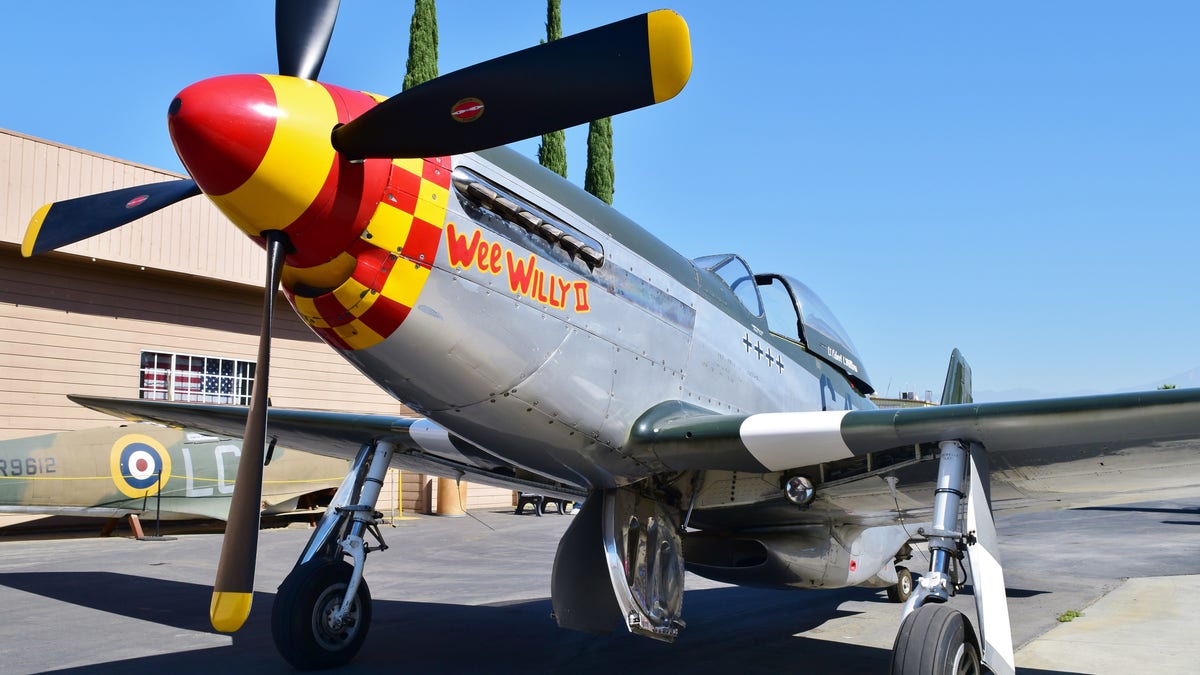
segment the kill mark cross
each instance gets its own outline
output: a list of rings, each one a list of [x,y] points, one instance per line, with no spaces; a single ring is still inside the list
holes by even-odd
[[[774,367],[778,367],[780,374],[784,369],[784,364],[782,359],[782,355],[776,356],[769,347],[765,350],[761,347],[761,341],[750,342],[748,334],[743,336],[743,343],[746,348],[747,354],[752,350],[756,352],[760,361],[765,356],[770,366]]]

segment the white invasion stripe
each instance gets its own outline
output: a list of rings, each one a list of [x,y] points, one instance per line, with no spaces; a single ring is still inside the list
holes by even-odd
[[[408,432],[413,441],[424,450],[432,454],[448,459],[469,464],[474,464],[471,460],[461,453],[451,442],[448,431],[439,425],[427,419],[422,419],[414,422],[409,428]]]
[[[841,422],[847,411],[815,411],[811,412],[765,413],[752,415],[743,422],[740,428],[741,440],[754,457],[770,471],[777,471],[824,462],[850,458],[853,454],[843,440],[841,433]]]

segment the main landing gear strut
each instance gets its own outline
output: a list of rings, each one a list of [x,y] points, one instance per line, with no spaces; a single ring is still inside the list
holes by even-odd
[[[367,552],[386,549],[376,521],[382,516],[374,510],[394,448],[390,443],[381,442],[363,446],[310,539],[296,566],[279,587],[272,610],[272,632],[277,651],[297,669],[321,669],[343,664],[353,658],[365,639],[371,621],[371,596],[363,575]],[[368,531],[379,544],[373,547],[363,540]]]
[[[940,443],[940,455],[932,528],[922,532],[928,539],[932,556],[929,573],[922,576],[904,608],[903,619],[893,647],[891,673],[905,675],[954,673],[964,675],[982,673],[985,668],[998,675],[1012,675],[1015,669],[1002,570],[997,555],[997,538],[991,511],[987,455],[982,446],[972,443],[969,451],[955,440]],[[951,565],[961,560],[964,549],[969,558],[980,628],[980,640],[966,616],[944,604],[956,590]],[[963,497],[968,497],[966,527],[960,527],[960,507]],[[970,496],[963,491],[966,481]]]

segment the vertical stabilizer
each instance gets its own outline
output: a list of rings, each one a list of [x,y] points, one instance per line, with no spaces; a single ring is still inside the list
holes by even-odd
[[[949,405],[973,402],[972,393],[971,370],[969,365],[959,350],[955,348],[951,355],[940,404]]]

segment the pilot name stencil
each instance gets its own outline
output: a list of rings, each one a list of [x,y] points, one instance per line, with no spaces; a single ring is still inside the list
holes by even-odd
[[[576,314],[589,312],[589,282],[582,280],[569,281],[553,273],[548,273],[538,267],[536,254],[531,253],[524,257],[515,256],[512,250],[498,243],[483,239],[481,230],[475,229],[469,240],[465,234],[459,234],[454,223],[448,223],[445,232],[450,265],[456,269],[475,269],[495,276],[506,275],[509,289],[512,293],[529,298],[543,305],[560,310],[572,309]]]

